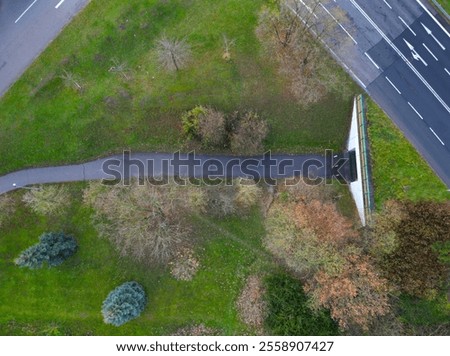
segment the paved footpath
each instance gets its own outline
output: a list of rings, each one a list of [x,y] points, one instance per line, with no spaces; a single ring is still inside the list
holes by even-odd
[[[219,155],[196,155],[180,154],[177,158],[174,154],[162,153],[134,153],[130,155],[116,155],[80,164],[72,165],[26,169],[7,174],[0,177],[0,194],[5,193],[29,185],[107,179],[120,178],[135,177],[150,177],[157,178],[163,176],[193,177],[197,178],[210,177],[235,178],[253,176],[276,178],[287,178],[295,176],[307,176],[311,178],[329,178],[336,175],[338,167],[343,161],[339,161],[342,155],[281,155],[246,157]],[[348,169],[345,163],[340,170],[345,179]]]

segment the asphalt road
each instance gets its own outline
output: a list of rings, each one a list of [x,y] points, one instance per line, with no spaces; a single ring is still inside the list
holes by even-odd
[[[48,45],[59,33],[62,29],[90,0],[0,0],[0,96],[2,96],[7,90],[20,76],[34,60]]]
[[[427,4],[426,0],[321,0],[321,6],[312,7],[313,0],[295,0],[307,7],[319,18],[335,16],[336,30],[324,39],[333,55],[341,62],[346,70],[383,109],[406,136],[446,185],[450,187],[450,26]],[[336,16],[337,9],[343,11],[345,16]]]
[[[1,194],[35,184],[55,183],[107,179],[126,179],[130,177],[148,177],[160,180],[160,177],[168,177],[221,178],[255,177],[257,179],[270,178],[268,179],[289,178],[296,176],[308,177],[313,180],[323,178],[341,178],[349,180],[349,165],[345,155],[333,154],[330,150],[326,156],[314,155],[283,155],[242,157],[219,155],[198,155],[180,154],[177,158],[174,154],[158,153],[134,153],[130,155],[116,155],[81,164],[54,167],[32,168],[11,173],[0,177],[0,194]]]

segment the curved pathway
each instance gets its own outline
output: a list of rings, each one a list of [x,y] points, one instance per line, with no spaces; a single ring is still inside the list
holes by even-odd
[[[174,154],[164,153],[136,153],[111,156],[81,164],[27,169],[14,172],[0,177],[0,194],[34,184],[55,183],[136,177],[151,177],[156,179],[162,176],[173,176],[203,178],[207,177],[212,178],[220,177],[233,178],[252,176],[270,178],[285,178],[302,175],[313,178],[347,177],[348,168],[342,159],[342,154],[334,155],[330,153],[325,155],[266,155],[247,157],[220,155]]]

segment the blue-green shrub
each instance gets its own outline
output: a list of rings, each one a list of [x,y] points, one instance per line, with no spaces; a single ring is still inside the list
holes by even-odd
[[[46,262],[49,267],[58,266],[75,253],[77,249],[77,242],[72,236],[66,235],[63,233],[43,233],[39,239],[39,243],[36,244],[23,251],[15,261],[16,264],[21,267],[27,267],[31,269],[36,269],[41,268]]]
[[[109,293],[102,306],[102,313],[105,323],[114,325],[115,326],[120,326],[129,321],[139,316],[146,306],[147,300],[145,292],[142,286],[136,282],[127,282],[121,285]]]

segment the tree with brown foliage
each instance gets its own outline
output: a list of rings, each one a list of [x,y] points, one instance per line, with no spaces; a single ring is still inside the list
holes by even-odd
[[[345,266],[341,274],[334,276],[329,274],[324,271],[320,271],[314,275],[313,279],[307,282],[304,290],[310,295],[313,307],[318,309],[325,308],[330,310],[332,318],[337,321],[341,329],[347,329],[354,326],[362,328],[364,330],[368,330],[370,323],[376,318],[387,314],[389,310],[388,291],[386,281],[378,275],[373,265],[367,256],[355,255],[347,255]]]
[[[263,143],[269,131],[269,129],[266,121],[261,118],[256,112],[248,111],[240,118],[235,131],[231,136],[231,148],[234,153],[242,155],[249,155],[263,153],[264,148]]]
[[[379,263],[387,278],[403,292],[419,297],[433,297],[443,286],[447,277],[449,268],[440,259],[440,255],[434,246],[450,241],[450,203],[424,202],[404,202],[400,203],[392,203],[397,211],[396,218],[390,219],[393,215],[391,206],[379,219],[387,221],[384,231],[374,230],[374,241],[378,241],[387,235],[395,238],[395,247],[379,258]]]
[[[292,199],[289,203],[278,201],[272,205],[267,222],[267,230],[266,245],[276,256],[284,261],[305,282],[305,290],[311,299],[313,308],[325,308],[329,309],[334,320],[344,329],[357,327],[366,331],[374,318],[387,314],[389,307],[387,294],[388,290],[387,281],[379,276],[374,265],[370,259],[359,246],[359,235],[353,228],[352,223],[338,212],[334,204],[317,200],[305,201]]]

